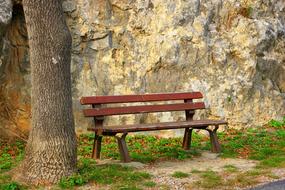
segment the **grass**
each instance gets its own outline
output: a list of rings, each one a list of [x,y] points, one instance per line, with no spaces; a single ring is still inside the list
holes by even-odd
[[[285,115],[282,120],[273,120],[275,119],[270,120],[268,124],[270,127],[281,128],[285,126]]]
[[[59,182],[59,186],[64,189],[69,189],[75,186],[81,186],[89,182],[92,182],[98,184],[106,185],[110,185],[111,189],[118,189],[122,188],[135,189],[140,189],[148,182],[150,185],[151,181],[145,181],[150,180],[151,176],[150,174],[143,172],[139,172],[133,169],[133,168],[121,166],[117,164],[111,165],[96,165],[96,163],[93,159],[83,158],[79,160],[78,170],[78,174],[63,179]]]
[[[206,171],[193,170],[191,174],[199,176],[201,180],[196,183],[196,185],[205,188],[215,187],[223,185],[226,186],[230,184],[240,184],[240,186],[246,186],[256,183],[256,176],[265,175],[264,171],[268,171],[272,168],[285,168],[285,118],[281,121],[271,120],[267,126],[241,130],[230,129],[225,132],[219,132],[218,134],[222,147],[221,157],[240,158],[257,160],[260,162],[253,171],[241,173],[234,165],[228,165],[224,166],[224,171],[231,173],[235,173],[235,177],[224,182],[218,173],[210,170]],[[163,186],[154,183],[150,174],[138,171],[132,168],[124,167],[117,165],[96,165],[95,161],[89,158],[92,151],[93,135],[91,134],[80,135],[78,142],[78,172],[77,174],[61,180],[57,187],[64,189],[70,189],[77,186],[81,186],[90,183],[103,186],[107,185],[111,189],[144,189],[153,187],[158,188]],[[192,147],[192,151],[186,151],[181,148],[182,138],[162,138],[154,136],[144,136],[140,135],[127,137],[127,142],[131,158],[136,161],[147,163],[159,162],[165,160],[183,160],[198,156],[201,150],[210,150],[209,137],[194,133]],[[28,188],[12,181],[7,172],[17,165],[23,158],[25,143],[18,141],[11,144],[0,143],[0,189],[6,190],[17,189],[26,189]],[[120,159],[115,138],[111,137],[103,137],[102,158]],[[178,178],[188,177],[189,174],[177,171],[171,176]],[[277,178],[272,174],[273,178]]]
[[[221,177],[218,173],[211,170],[206,171],[202,172],[199,174],[201,178],[202,179],[194,183],[197,185],[197,186],[205,188],[212,188],[222,185],[223,182]]]
[[[222,184],[225,186],[230,187],[237,186],[242,187],[246,187],[252,185],[259,183],[258,182],[256,178],[256,176],[252,176],[245,173],[240,173],[235,176],[233,177],[235,178],[228,179]]]
[[[17,142],[11,144],[1,143],[0,141],[0,189],[3,190],[20,190],[26,189],[28,188],[22,185],[21,185],[16,182],[12,181],[11,177],[6,173],[18,164],[23,158],[24,152],[24,148],[25,144],[24,143],[20,141],[15,141]]]
[[[260,162],[258,167],[262,168],[279,167],[285,167],[285,126],[274,125],[268,125],[268,127],[262,127],[249,129],[241,131],[234,130],[230,130],[226,135],[220,134],[221,143],[223,148],[222,157],[242,158],[246,159],[259,160]]]
[[[16,141],[15,143],[10,144],[0,143],[0,173],[2,173],[7,171],[16,166],[19,161],[23,159],[24,153],[24,143],[20,141]]]
[[[172,176],[172,177],[179,178],[185,178],[190,176],[188,175],[190,174],[179,171],[177,171],[173,173]]]
[[[146,163],[165,160],[171,160],[175,159],[178,160],[182,160],[191,157],[200,155],[195,147],[201,146],[201,136],[194,134],[193,137],[193,150],[189,151],[183,150],[181,146],[182,140],[181,138],[162,138],[154,136],[147,136],[139,135],[126,138],[127,143],[131,158],[135,161]],[[121,159],[118,151],[117,144],[115,138],[111,137],[103,137],[103,145],[101,153],[103,158]],[[92,145],[94,136],[92,133],[87,135],[81,135],[79,139],[79,155],[85,157],[89,157],[92,150]]]
[[[2,185],[1,183],[0,188],[2,190],[15,190],[26,189],[24,187],[20,185],[16,182],[10,182]]]
[[[237,167],[233,165],[225,165],[224,167],[225,171],[233,173],[231,172],[238,172],[239,171]]]
[[[146,187],[155,187],[156,185],[156,183],[151,181],[147,181],[142,184]]]
[[[194,169],[190,172],[193,174],[197,174],[202,172],[202,171]]]

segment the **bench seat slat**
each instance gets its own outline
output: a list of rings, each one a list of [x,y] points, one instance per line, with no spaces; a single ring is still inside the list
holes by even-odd
[[[96,96],[82,97],[79,102],[83,105],[92,104],[100,104],[117,103],[121,103],[140,102],[161,101],[175,100],[194,99],[198,99],[203,98],[203,95],[199,92],[191,92],[187,93],[172,93],[154,94],[134,95],[125,95],[105,96]]]
[[[204,128],[208,126],[217,125],[226,125],[227,123],[226,121],[220,120],[191,120],[193,121],[189,121],[169,122],[160,123],[146,124],[140,124],[128,125],[110,126],[106,126],[98,128],[88,128],[89,131],[98,131],[116,133],[132,132],[143,131],[150,131],[167,129],[171,129],[188,128],[188,127],[193,128]]]
[[[101,116],[120,115],[124,114],[145,113],[157,112],[178,111],[187,110],[204,109],[206,105],[202,102],[197,102],[193,103],[191,102],[189,103],[172,104],[160,105],[149,105],[137,106],[119,107],[99,108],[87,109],[83,110],[84,115],[87,117]]]

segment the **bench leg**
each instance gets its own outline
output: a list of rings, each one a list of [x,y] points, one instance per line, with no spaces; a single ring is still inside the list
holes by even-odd
[[[121,156],[122,161],[126,163],[126,162],[130,162],[131,161],[127,147],[127,145],[125,139],[127,135],[127,133],[124,133],[121,137],[117,136],[114,136],[117,138],[118,146]]]
[[[183,141],[183,142],[182,146],[184,150],[189,150],[191,146],[192,133],[193,129],[189,128],[185,128],[184,136]]]
[[[100,159],[101,144],[102,140],[102,136],[99,135],[95,133],[94,141],[93,145],[92,158],[95,159]]]
[[[218,141],[217,132],[216,134],[218,127],[219,126],[214,126],[216,127],[212,130],[208,129],[205,129],[209,132],[211,145],[211,151],[215,153],[220,153],[221,151],[221,147]]]

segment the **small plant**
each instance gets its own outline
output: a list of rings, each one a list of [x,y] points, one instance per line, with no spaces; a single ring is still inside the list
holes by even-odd
[[[80,186],[85,184],[86,182],[87,184],[87,179],[85,179],[81,176],[79,175],[75,175],[67,178],[64,178],[60,180],[59,185],[61,188],[68,189],[75,186]]]
[[[267,126],[261,126],[253,128],[241,130],[230,129],[224,132],[217,133],[222,146],[222,157],[229,157],[259,160],[259,162],[255,169],[245,172],[238,171],[238,168],[233,165],[225,165],[223,169],[227,172],[231,172],[232,178],[224,180],[214,171],[206,171],[192,170],[189,174],[177,171],[172,174],[173,177],[182,178],[191,175],[199,176],[201,180],[192,185],[199,186],[205,188],[215,188],[222,185],[229,187],[233,184],[237,184],[237,186],[242,187],[258,183],[257,176],[264,175],[274,179],[279,177],[267,173],[273,168],[285,168],[285,153],[284,149],[285,145],[285,116],[282,121],[271,120]],[[62,179],[58,185],[62,188],[69,189],[76,188],[87,183],[94,183],[97,185],[107,185],[109,189],[144,189],[161,188],[163,185],[158,185],[151,181],[152,176],[147,173],[138,171],[132,168],[120,166],[115,164],[97,165],[95,160],[91,159],[90,155],[92,151],[93,135],[80,135],[78,142],[78,154],[79,158],[78,163],[78,174]],[[191,147],[191,151],[186,151],[181,148],[182,138],[162,138],[154,136],[146,136],[140,135],[127,137],[127,142],[132,159],[146,163],[163,161],[164,160],[181,160],[193,157],[199,155],[200,150],[210,150],[209,137],[193,133]],[[7,190],[28,189],[12,181],[11,177],[4,173],[17,165],[17,163],[23,159],[25,143],[19,141],[11,144],[0,144],[0,189]],[[105,158],[119,159],[118,147],[115,138],[103,137],[102,157]]]
[[[222,184],[228,187],[232,187],[233,184],[238,184],[239,187],[245,187],[259,183],[258,182],[256,176],[252,176],[248,175],[245,173],[241,173],[239,174],[234,177],[230,179],[229,179]]]
[[[147,163],[154,162],[159,160],[172,159],[183,160],[195,156],[200,155],[194,147],[200,146],[201,136],[194,133],[193,136],[193,140],[192,144],[193,149],[190,151],[185,151],[181,146],[182,142],[182,138],[162,138],[154,136],[149,136],[139,135],[127,137],[127,142],[131,158],[135,161],[138,161],[143,163]],[[118,147],[115,138],[109,137],[104,137],[102,145],[103,143],[101,154],[103,158],[120,159],[120,155],[118,151]],[[92,150],[92,146],[93,140],[91,135],[81,135],[79,139],[79,145],[78,150],[80,156],[85,157],[90,156]]]
[[[155,187],[156,185],[156,183],[151,181],[148,181],[143,184],[145,187]]]
[[[267,173],[266,176],[271,178],[274,179],[279,179],[281,177],[277,175],[272,173]]]
[[[1,185],[0,183],[0,189],[3,190],[21,190],[21,186],[17,183],[15,182],[11,182],[9,183]]]
[[[191,172],[191,173],[196,174],[203,172],[202,171],[195,169],[194,168]]]
[[[200,176],[202,180],[196,182],[196,185],[200,186],[204,188],[212,188],[216,187],[220,185],[222,185],[222,180],[221,176],[220,176],[215,172],[211,170],[207,170],[209,171],[205,171],[201,173],[200,172]]]
[[[269,121],[268,125],[271,127],[280,128],[285,126],[285,115],[282,120],[278,121],[280,120],[275,120],[273,119]]]
[[[3,153],[0,157],[0,170],[4,170],[4,169],[6,170],[11,168],[12,164],[12,159],[11,155],[7,153]]]
[[[238,172],[238,168],[233,165],[225,165],[224,168],[227,172]]]
[[[173,173],[172,176],[172,177],[179,178],[185,178],[189,176],[189,174],[179,171],[177,171]]]
[[[144,186],[145,181],[151,179],[151,174],[144,172],[139,172],[130,167],[126,167],[115,164],[100,165],[96,165],[96,161],[90,158],[80,158],[78,164],[78,174],[72,176],[67,178],[63,178],[59,183],[59,187],[66,189],[70,189],[77,186],[81,186],[89,182],[92,182],[97,184],[110,185],[111,189],[140,189],[137,187]]]
[[[227,101],[228,103],[232,102],[232,97],[230,96],[227,97]]]
[[[281,167],[285,167],[285,155],[283,156],[272,156],[265,159],[261,161],[259,165],[258,164],[257,168],[268,168]]]

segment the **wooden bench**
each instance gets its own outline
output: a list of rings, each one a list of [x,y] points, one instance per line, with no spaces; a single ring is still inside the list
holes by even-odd
[[[182,145],[185,150],[189,150],[191,145],[191,138],[193,129],[201,129],[209,131],[212,152],[220,152],[221,148],[216,134],[219,125],[226,125],[228,122],[221,120],[192,120],[196,109],[205,109],[205,104],[202,102],[193,102],[193,99],[199,99],[203,97],[200,92],[191,92],[189,93],[178,93],[156,94],[134,95],[103,96],[98,96],[82,97],[80,101],[82,105],[90,105],[93,107],[83,110],[83,112],[85,117],[93,117],[94,119],[95,126],[87,129],[90,131],[94,131],[95,135],[93,147],[92,158],[100,159],[101,144],[103,136],[113,136],[117,139],[119,150],[121,155],[122,161],[127,162],[131,161],[128,151],[125,139],[129,132],[150,131],[158,130],[177,129],[185,129],[185,131]],[[160,123],[126,125],[110,126],[105,126],[103,123],[106,116],[129,114],[164,112],[169,112],[172,111],[185,111],[185,121],[164,122]],[[156,102],[158,101],[162,101],[165,103],[163,104],[120,106],[123,103],[148,102]],[[113,107],[106,107],[106,104],[113,104]],[[180,101],[180,103],[173,103],[173,101]],[[210,130],[209,126],[213,126],[214,128]],[[168,102],[172,100],[172,104]],[[122,134],[121,136],[117,134]]]

